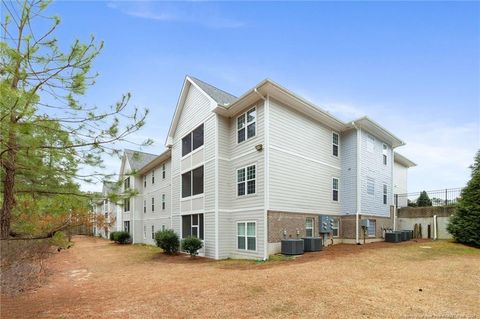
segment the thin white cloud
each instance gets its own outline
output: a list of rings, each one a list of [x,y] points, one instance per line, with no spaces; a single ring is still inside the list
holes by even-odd
[[[214,7],[212,3],[203,3],[199,4],[189,3],[176,3],[154,2],[145,1],[139,2],[121,2],[117,1],[107,3],[107,7],[117,10],[129,16],[144,19],[153,20],[161,22],[172,22],[196,24],[213,28],[240,28],[246,26],[244,22],[231,18],[226,17]]]

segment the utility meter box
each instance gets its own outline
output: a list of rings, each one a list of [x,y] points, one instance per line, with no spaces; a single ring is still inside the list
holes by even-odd
[[[320,215],[319,222],[319,233],[330,233],[334,230],[332,230],[333,226],[333,217],[325,215]]]

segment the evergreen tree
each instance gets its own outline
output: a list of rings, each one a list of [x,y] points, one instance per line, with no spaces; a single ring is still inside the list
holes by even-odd
[[[451,216],[447,230],[452,234],[456,241],[469,245],[477,247],[480,247],[480,149],[476,155],[474,163],[471,167],[472,171],[472,176],[466,187],[462,191],[455,213]]]
[[[417,200],[417,206],[419,207],[423,207],[432,206],[432,202],[429,197],[426,191],[422,191],[420,194],[419,198]]]

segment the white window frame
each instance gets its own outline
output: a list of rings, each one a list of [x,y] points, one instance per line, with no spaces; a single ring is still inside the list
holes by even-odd
[[[340,155],[340,136],[338,132],[332,131],[332,156],[337,157],[337,159]],[[337,146],[337,155],[336,155],[333,153],[334,147],[335,146]],[[334,135],[338,136],[337,137],[337,144],[334,143]]]
[[[371,219],[367,220],[369,221],[369,227],[367,229],[367,233],[368,237],[376,237],[376,220]],[[374,225],[373,230],[373,235],[371,234],[370,233],[372,223]]]
[[[146,204],[147,200],[145,198],[143,201],[143,213],[145,214],[147,211],[147,205]]]
[[[147,175],[144,175],[143,184],[145,189],[147,186]]]
[[[162,179],[165,179],[166,177],[166,167],[165,162],[162,166]]]
[[[246,196],[252,196],[256,195],[257,185],[257,167],[256,163],[254,163],[236,169],[236,177],[235,175],[236,181],[236,193],[237,197],[241,197],[242,198]],[[255,169],[255,178],[251,179],[248,179],[247,172],[247,168],[252,167],[252,165]],[[248,181],[255,181],[255,192],[251,193],[248,193]],[[238,185],[241,183],[245,184],[245,194],[241,195],[239,195],[238,190]],[[241,170],[245,170],[245,176],[244,181],[240,182],[238,180],[238,171],[240,171]]]
[[[388,148],[386,144],[384,142],[382,145],[382,161],[383,165],[387,166],[388,164]]]
[[[198,151],[199,151],[205,147],[205,123],[203,122],[194,127],[195,128],[188,133],[183,136],[180,140],[180,146],[181,150],[180,151],[182,155],[181,159],[183,160],[184,159],[192,155]],[[204,130],[203,133],[203,144],[197,148],[193,149],[193,132],[197,129],[203,125]],[[190,151],[184,155],[183,154],[183,140],[186,136],[190,135]]]
[[[154,197],[152,197],[151,200],[151,210],[153,214],[155,211],[155,204]]]
[[[306,237],[312,238],[310,237],[315,237],[315,218],[311,217],[307,217],[305,221],[305,231]],[[309,221],[311,221],[311,226],[309,227],[307,223]],[[309,236],[308,232],[309,230],[311,231],[311,235]]]
[[[205,195],[205,162],[202,162],[202,163],[190,169],[184,171],[180,173],[181,182],[180,183],[181,186],[180,191],[180,200],[182,201],[194,199],[202,197]],[[203,166],[203,192],[195,195],[193,195],[193,189],[194,185],[193,180],[193,171],[201,167]],[[183,196],[183,174],[187,173],[190,172],[191,174],[190,180],[191,180],[190,194],[192,195],[184,197]]]
[[[382,201],[384,205],[387,205],[388,203],[388,187],[386,183],[383,183],[383,192]]]
[[[154,225],[151,226],[152,234],[152,240],[156,239],[155,238],[155,229]]]
[[[367,177],[366,180],[366,189],[367,195],[371,196],[375,196],[375,179],[371,177]],[[369,190],[369,182],[372,182],[372,185],[373,193],[370,193]]]
[[[155,182],[155,169],[153,169],[151,175],[151,182],[153,186]]]
[[[249,109],[245,112],[236,117],[236,123],[235,121],[236,129],[236,140],[237,144],[240,144],[245,142],[256,137],[257,135],[257,131],[258,127],[257,123],[258,111],[256,107],[257,106],[254,107]],[[239,128],[238,123],[238,119],[243,116],[245,117],[244,134],[245,139],[240,142],[238,141],[239,131],[243,128]],[[247,132],[248,128],[248,125],[255,123],[255,134],[249,138]],[[251,121],[248,121],[248,118],[247,113],[248,113],[253,110],[255,111],[255,119]]]
[[[166,208],[166,195],[164,194],[162,194],[162,210],[165,210]]]
[[[332,177],[332,189],[331,198],[332,202],[336,202],[335,203],[339,202],[340,197],[339,196],[339,180],[341,180],[337,177]],[[334,194],[335,190],[337,193],[337,200],[334,200]],[[334,183],[335,179],[337,182],[337,189],[334,188]]]
[[[144,225],[144,239],[146,239],[147,235],[147,227],[148,226]]]
[[[373,153],[375,150],[375,137],[367,133],[367,138],[366,147],[368,152]]]
[[[236,226],[236,239],[237,237],[236,246],[236,250],[244,252],[257,252],[258,241],[257,230],[257,222],[255,221],[237,221]],[[248,224],[252,222],[255,226],[255,237],[254,235],[255,241],[255,250],[249,250],[248,247],[248,238],[253,238],[252,236],[248,236]],[[245,236],[239,236],[238,231],[238,225],[240,224],[245,224]],[[240,237],[245,237],[245,249],[240,249],[238,246],[238,238]]]
[[[333,218],[332,229],[332,234],[333,238],[339,238],[340,236],[339,232],[340,228],[340,218],[336,217]],[[333,230],[337,230],[337,235],[334,235],[334,234]],[[335,224],[336,222],[336,226]]]

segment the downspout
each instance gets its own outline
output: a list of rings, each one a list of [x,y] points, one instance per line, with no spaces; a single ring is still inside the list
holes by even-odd
[[[356,168],[357,166],[357,177],[356,204],[356,223],[355,221],[356,237],[355,235],[356,244],[358,245],[360,244],[359,237],[359,217],[361,210],[361,178],[360,173],[361,175],[361,163],[360,159],[361,149],[361,135],[360,137],[361,129],[356,126],[355,122],[352,122],[353,127],[356,129],[357,141]]]
[[[268,260],[268,219],[269,197],[269,151],[268,147],[269,143],[269,96],[265,97],[259,92],[257,88],[254,88],[254,92],[264,101],[264,150],[264,211],[264,256],[264,260]]]

